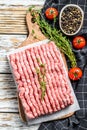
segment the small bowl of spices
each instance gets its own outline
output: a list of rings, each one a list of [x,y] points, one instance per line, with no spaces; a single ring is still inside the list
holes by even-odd
[[[77,34],[80,30],[83,24],[84,17],[84,13],[82,9],[77,5],[73,4],[69,4],[65,6],[61,9],[59,17],[59,25],[61,30],[65,35],[72,36]]]

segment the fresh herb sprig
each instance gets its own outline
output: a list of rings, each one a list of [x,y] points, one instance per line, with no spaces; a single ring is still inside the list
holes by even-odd
[[[54,41],[56,45],[69,59],[71,63],[71,67],[76,67],[77,65],[75,56],[72,50],[72,48],[70,44],[70,41],[64,36],[63,36],[62,32],[54,27],[53,27],[49,24],[47,23],[45,19],[41,17],[41,12],[39,11],[34,10],[30,12],[32,13],[31,14],[35,19],[35,20],[39,26],[42,32],[46,37],[52,41]],[[54,21],[55,23],[55,20]]]
[[[42,64],[40,60],[41,59],[37,59],[38,65],[39,63],[39,68],[36,68],[36,72],[38,76],[39,83],[40,83],[41,94],[41,98],[43,101],[46,91],[46,83],[45,79],[46,75],[45,64]]]
[[[65,54],[66,54],[69,59],[71,63],[71,67],[73,67],[77,66],[76,59],[71,47],[70,42],[64,35],[63,37],[63,35],[60,31],[60,30],[55,29],[57,28],[52,28],[51,25],[48,24],[45,20],[46,19],[40,19],[38,16],[37,21],[38,25],[39,25],[42,32],[47,38],[55,42],[56,46]]]

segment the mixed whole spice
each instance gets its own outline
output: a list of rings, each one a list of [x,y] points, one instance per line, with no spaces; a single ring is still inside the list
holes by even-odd
[[[70,7],[65,8],[63,12],[62,11],[61,20],[61,27],[64,31],[64,32],[68,34],[72,34],[76,32],[79,28],[81,24],[82,18],[82,14],[80,10],[81,9],[77,9],[79,8],[72,6],[68,6]]]

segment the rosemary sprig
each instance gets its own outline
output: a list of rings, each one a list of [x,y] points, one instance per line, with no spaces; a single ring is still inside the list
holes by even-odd
[[[76,59],[71,47],[70,42],[65,36],[63,36],[62,32],[54,27],[53,27],[49,24],[47,23],[45,19],[41,17],[41,12],[39,11],[33,10],[32,12],[31,10],[31,15],[33,11],[33,15],[35,19],[35,20],[39,26],[43,34],[49,39],[55,42],[56,46],[68,57],[71,63],[71,67],[76,67],[77,66]]]
[[[46,89],[46,82],[45,81],[41,81],[40,84],[42,93],[41,96],[42,101],[43,100],[45,95]]]
[[[40,19],[38,16],[37,21],[38,25],[39,25],[42,32],[47,38],[55,42],[56,46],[65,54],[66,54],[69,59],[71,63],[71,67],[73,67],[77,66],[76,59],[71,47],[70,44],[69,40],[65,37],[64,37],[60,31],[60,30],[55,29],[57,28],[52,28],[51,25],[48,24],[45,20],[46,19]]]
[[[39,68],[36,68],[36,72],[38,76],[39,83],[40,83],[41,94],[41,98],[43,101],[46,91],[46,87],[45,74],[46,76],[45,64],[42,64],[40,60],[40,59],[37,58],[37,61],[39,65]]]

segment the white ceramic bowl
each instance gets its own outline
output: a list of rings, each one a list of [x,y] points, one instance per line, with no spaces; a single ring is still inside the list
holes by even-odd
[[[62,8],[60,12],[59,19],[59,25],[61,30],[65,35],[72,36],[78,34],[78,33],[82,27],[84,18],[84,12],[83,11],[78,5],[74,4],[68,4]],[[82,17],[81,22],[78,29],[74,31],[76,32],[73,33],[69,33],[65,32],[63,28],[62,27],[61,22],[61,18],[63,11],[68,7],[75,7],[79,9],[81,13]],[[67,14],[66,13],[66,15],[67,15]],[[65,26],[66,26],[66,25],[65,24]]]

